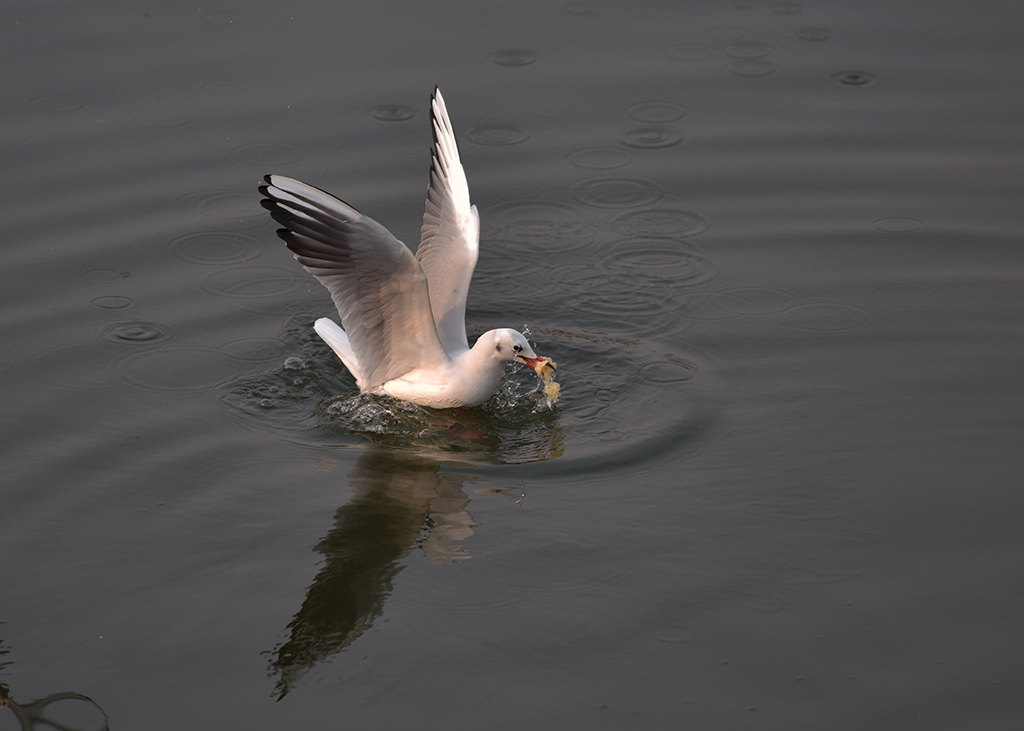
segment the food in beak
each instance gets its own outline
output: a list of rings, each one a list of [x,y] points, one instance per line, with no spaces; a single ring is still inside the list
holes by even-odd
[[[557,366],[556,363],[549,358],[541,356],[537,358],[531,358],[524,356],[520,356],[521,359],[534,369],[538,376],[544,383],[544,393],[552,405],[560,395],[560,385],[554,381],[554,372]]]

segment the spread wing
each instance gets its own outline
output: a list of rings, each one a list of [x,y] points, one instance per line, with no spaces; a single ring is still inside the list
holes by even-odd
[[[432,99],[432,117],[433,139],[431,171],[420,242],[416,257],[428,281],[430,302],[438,335],[445,350],[452,355],[468,348],[465,326],[465,308],[471,278],[477,261],[479,241],[479,218],[476,207],[470,204],[468,184],[460,159],[451,123],[440,91],[436,87]]]
[[[269,174],[260,190],[266,198],[260,202],[284,228],[277,232],[300,263],[329,290],[336,305],[364,379],[361,388],[369,390],[419,367],[438,367],[449,360],[439,340],[431,310],[424,272],[408,248],[382,226],[335,197],[309,185],[286,177]]]

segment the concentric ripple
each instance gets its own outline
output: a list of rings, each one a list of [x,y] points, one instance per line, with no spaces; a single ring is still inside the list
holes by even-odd
[[[677,208],[651,208],[624,214],[612,221],[612,226],[623,233],[640,236],[694,236],[706,230],[711,224],[706,216],[696,211]]]
[[[828,78],[830,83],[837,86],[853,88],[861,88],[873,86],[878,83],[879,77],[871,72],[860,70],[849,70],[833,73]]]
[[[572,193],[582,204],[603,208],[631,208],[650,205],[664,197],[664,192],[658,184],[651,180],[639,178],[624,178],[608,177],[606,178],[595,178],[578,181],[570,187]]]
[[[633,120],[644,123],[657,124],[662,124],[682,119],[688,113],[686,108],[672,102],[655,100],[651,100],[635,104],[626,109],[626,115]]]
[[[103,310],[123,310],[133,308],[137,306],[137,302],[131,297],[119,295],[105,295],[91,299],[90,304],[95,308]]]
[[[802,300],[782,311],[778,321],[789,327],[806,332],[827,334],[848,332],[872,327],[877,323],[872,313],[857,303],[822,298]]]
[[[262,218],[265,212],[259,206],[255,205],[251,194],[233,190],[206,190],[191,192],[180,197],[176,200],[180,208],[186,212],[219,219]]]
[[[103,338],[111,342],[122,343],[151,344],[157,342],[165,343],[174,338],[175,334],[171,326],[163,323],[139,320],[106,323],[102,329]]]
[[[102,283],[118,281],[130,278],[133,275],[128,271],[99,267],[85,270],[82,274],[83,278],[93,282]]]
[[[473,143],[484,146],[509,146],[519,144],[529,139],[531,133],[526,129],[512,124],[485,124],[471,128],[465,134],[466,138]]]
[[[499,237],[508,238],[547,239],[581,239],[588,238],[594,234],[596,228],[583,220],[579,211],[576,207],[554,201],[531,200],[505,203],[489,207],[482,216],[484,224]]]
[[[727,70],[735,76],[753,78],[768,76],[774,74],[778,70],[778,66],[772,62],[766,61],[761,58],[743,58],[727,65]]]
[[[660,125],[653,126],[632,127],[621,131],[618,136],[619,141],[630,147],[642,149],[657,149],[671,147],[677,145],[684,140],[683,134],[676,128]]]
[[[737,287],[716,292],[705,300],[707,307],[728,317],[744,317],[774,315],[790,307],[796,299],[794,293],[781,289],[762,287]]]
[[[230,298],[254,298],[277,297],[292,291],[298,292],[301,288],[297,283],[296,272],[284,267],[272,266],[247,266],[217,270],[202,278],[202,287],[207,293]]]
[[[226,358],[219,349],[199,346],[178,346],[144,350],[121,360],[116,367],[117,376],[130,386],[149,391],[166,392],[191,392],[207,390],[237,375],[238,363]]]
[[[290,354],[225,383],[220,390],[221,402],[242,424],[261,432],[271,428],[288,441],[315,447],[327,436],[356,445],[371,443],[408,450],[440,460],[511,464],[549,462],[556,471],[567,469],[577,474],[649,459],[652,452],[675,448],[697,430],[695,420],[711,424],[694,397],[704,381],[699,359],[646,340],[564,328],[530,327],[526,332],[536,351],[558,362],[556,377],[563,391],[554,407],[546,403],[539,381],[530,369],[510,365],[501,389],[483,408],[434,411],[386,397],[358,393],[354,381],[331,351],[313,334],[311,321],[296,322],[283,334],[281,352]],[[151,365],[137,360],[133,366]]]
[[[710,280],[717,274],[717,270],[705,257],[684,241],[658,238],[654,239],[626,239],[602,246],[601,264],[609,270],[625,275],[642,283],[664,286],[682,286]]]
[[[398,104],[382,104],[372,107],[367,110],[367,114],[378,121],[389,122],[404,122],[413,119],[416,115],[416,110],[409,106]]]
[[[238,264],[256,259],[263,254],[263,246],[256,238],[239,233],[218,231],[187,234],[172,240],[169,245],[170,253],[181,261],[192,264],[223,266],[227,264]]]
[[[598,170],[619,168],[630,164],[633,160],[633,156],[628,152],[612,148],[584,148],[570,153],[566,158],[576,167]]]

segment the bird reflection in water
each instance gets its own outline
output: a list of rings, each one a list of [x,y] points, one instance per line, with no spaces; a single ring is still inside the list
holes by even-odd
[[[84,695],[72,692],[55,693],[25,704],[16,703],[9,695],[4,686],[0,685],[0,707],[7,706],[15,716],[22,731],[34,731],[45,728],[60,731],[109,731],[108,720],[104,711],[90,698]],[[67,706],[73,702],[77,708],[73,711],[76,716],[93,716],[94,720],[77,722],[73,725],[50,718],[47,714],[53,710],[48,707],[56,703],[61,703],[60,717],[65,717],[71,712]]]
[[[475,476],[439,472],[440,461],[396,450],[372,448],[359,459],[349,476],[354,495],[335,515],[334,526],[314,548],[325,557],[322,567],[308,588],[304,602],[288,626],[289,638],[272,652],[271,670],[279,679],[274,693],[282,699],[306,672],[325,659],[345,649],[371,626],[381,614],[396,577],[405,567],[403,560],[418,546],[434,564],[445,564],[470,558],[461,541],[473,535],[476,523],[466,509],[470,500],[463,491],[463,483],[479,479]]]
[[[0,682],[0,709],[9,708],[17,721],[22,731],[37,731],[43,729],[55,729],[59,731],[109,731],[108,718],[103,709],[90,698],[82,694],[71,692],[60,692],[26,703],[19,703],[14,700],[7,685]],[[0,643],[0,671],[12,663],[2,660],[8,651]],[[52,708],[56,704],[60,705]]]
[[[477,524],[467,510],[470,499],[464,492],[464,484],[479,481],[479,476],[441,471],[442,460],[455,455],[372,445],[359,459],[348,476],[354,496],[336,512],[333,527],[314,549],[324,556],[322,567],[307,590],[304,602],[288,626],[288,638],[270,653],[270,673],[278,678],[274,693],[279,700],[290,692],[306,672],[331,656],[346,649],[381,616],[397,575],[405,568],[404,560],[419,547],[434,564],[448,564],[471,557],[462,542],[474,534]],[[546,458],[561,456],[557,428],[550,431],[546,441]]]

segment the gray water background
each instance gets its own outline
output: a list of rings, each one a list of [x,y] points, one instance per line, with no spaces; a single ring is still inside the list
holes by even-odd
[[[1022,123],[1020,5],[1007,2],[716,2],[296,3],[16,2],[1,8],[3,199],[0,217],[0,681],[13,698],[0,729],[21,729],[36,712],[86,728],[134,729],[532,728],[1015,729],[1024,720],[1022,471]],[[514,373],[501,399],[476,412],[436,416],[355,396],[352,380],[310,330],[331,300],[282,247],[254,189],[264,173],[283,173],[332,191],[416,245],[428,170],[428,97],[436,83],[444,91],[483,224],[483,245],[467,313],[471,336],[495,326],[528,327],[537,350],[557,361],[564,394],[553,411],[538,409],[530,378]]]

